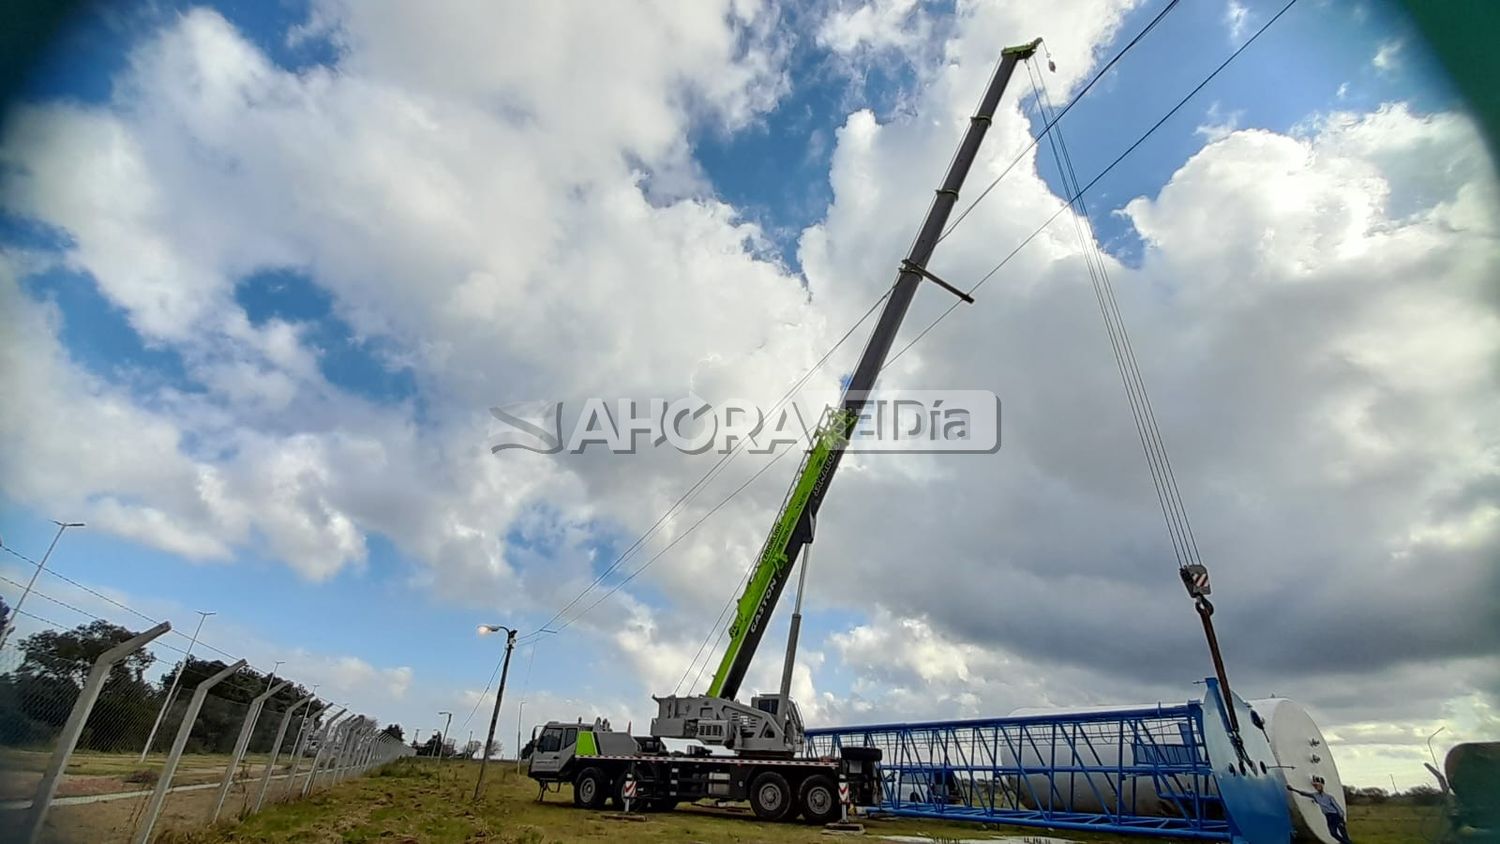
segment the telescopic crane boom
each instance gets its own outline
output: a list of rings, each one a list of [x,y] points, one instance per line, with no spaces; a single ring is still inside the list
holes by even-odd
[[[801,748],[802,732],[800,717],[785,694],[756,696],[748,708],[734,701],[783,589],[804,548],[813,540],[813,529],[819,509],[920,282],[928,279],[968,302],[973,300],[925,269],[943,233],[963,185],[1017,63],[1033,56],[1041,39],[1005,49],[907,257],[901,263],[900,272],[837,409],[826,414],[754,567],[729,628],[729,643],[705,696],[657,698],[661,711],[652,726],[653,735],[697,739],[755,752],[794,753]]]

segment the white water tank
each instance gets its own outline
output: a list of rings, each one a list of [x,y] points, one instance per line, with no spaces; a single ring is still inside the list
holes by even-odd
[[[1151,776],[1126,776],[1122,778],[1106,773],[1071,774],[1027,775],[1025,784],[1010,780],[1005,784],[1016,791],[1023,804],[1033,808],[1092,813],[1112,813],[1123,809],[1129,813],[1147,816],[1162,816],[1176,814],[1171,803],[1161,797]],[[1056,745],[1041,744],[1024,748],[1018,756],[1007,747],[1003,753],[1006,764],[1037,768],[1050,766],[1054,752],[1057,765],[1068,766],[1069,744],[1060,740]],[[1137,763],[1135,741],[1113,742],[1105,740],[1091,744],[1082,763],[1090,765],[1132,765]],[[1050,708],[1021,708],[1010,713],[1011,717],[1050,716],[1138,711],[1180,704],[1148,704]],[[1176,786],[1183,791],[1211,795],[1215,793],[1212,780],[1204,777],[1180,777]],[[1149,752],[1160,752],[1171,748],[1151,747]]]
[[[1343,810],[1348,813],[1338,768],[1321,732],[1306,709],[1294,701],[1280,697],[1248,701],[1252,710],[1261,717],[1273,757],[1287,784],[1304,791],[1312,791],[1312,777],[1322,776],[1327,791]],[[1096,774],[1075,776],[1070,788],[1064,779],[1060,793],[1051,795],[1055,808],[1069,807],[1076,811],[1099,812],[1114,810],[1116,789],[1110,778]],[[1335,844],[1321,811],[1311,799],[1287,792],[1286,798],[1293,827],[1299,839]],[[1158,797],[1152,777],[1126,778],[1117,789],[1127,809],[1133,804],[1137,814],[1173,814],[1172,804]],[[1012,717],[1112,712],[1153,708],[1156,704],[1065,708],[1022,708],[1011,713]],[[1048,799],[1047,777],[1027,777],[1030,786],[1017,789],[1027,806]],[[1029,767],[1042,761],[1041,754],[1051,751],[1045,744],[1040,749],[1023,752],[1021,761]],[[1204,794],[1214,794],[1213,782],[1189,784]],[[1114,764],[1113,748],[1102,748],[1100,762]],[[1124,764],[1134,763],[1132,747],[1126,744]],[[1007,764],[1014,764],[1014,754],[1007,754]],[[1253,729],[1252,725],[1242,723],[1242,729]]]
[[[1321,732],[1307,711],[1294,701],[1282,697],[1250,701],[1251,705],[1265,722],[1265,729],[1274,756],[1287,784],[1304,791],[1313,791],[1312,780],[1315,775],[1323,778],[1326,790],[1347,814],[1347,809],[1342,783],[1331,753]],[[1301,838],[1335,844],[1335,840],[1329,832],[1322,812],[1311,799],[1287,792],[1288,804],[1294,828]]]

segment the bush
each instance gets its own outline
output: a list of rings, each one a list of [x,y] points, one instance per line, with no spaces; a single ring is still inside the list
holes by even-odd
[[[123,781],[127,783],[153,785],[159,780],[159,772],[154,769],[138,769],[131,772],[124,777]]]

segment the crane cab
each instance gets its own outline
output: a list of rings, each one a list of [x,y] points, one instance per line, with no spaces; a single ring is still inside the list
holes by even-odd
[[[577,765],[576,760],[600,756],[626,756],[638,753],[641,749],[634,738],[627,734],[611,730],[605,722],[596,721],[592,723],[549,722],[534,729],[532,739],[521,754],[528,759],[528,773],[535,778],[555,778]]]

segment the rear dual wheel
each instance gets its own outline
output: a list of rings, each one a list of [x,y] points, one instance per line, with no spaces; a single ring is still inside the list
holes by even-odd
[[[800,813],[809,823],[826,824],[838,820],[841,815],[837,784],[831,777],[819,774],[810,776],[803,780],[795,796],[785,777],[775,771],[767,771],[757,776],[752,782],[749,795],[751,806],[758,819],[766,821],[789,821]]]
[[[764,821],[783,821],[793,814],[794,799],[788,782],[782,775],[774,771],[766,771],[755,777],[751,784],[749,798],[752,809],[757,818]]]
[[[802,784],[798,801],[804,818],[810,823],[827,824],[838,820],[842,817],[837,785],[832,778],[822,775],[815,775],[807,778]]]

